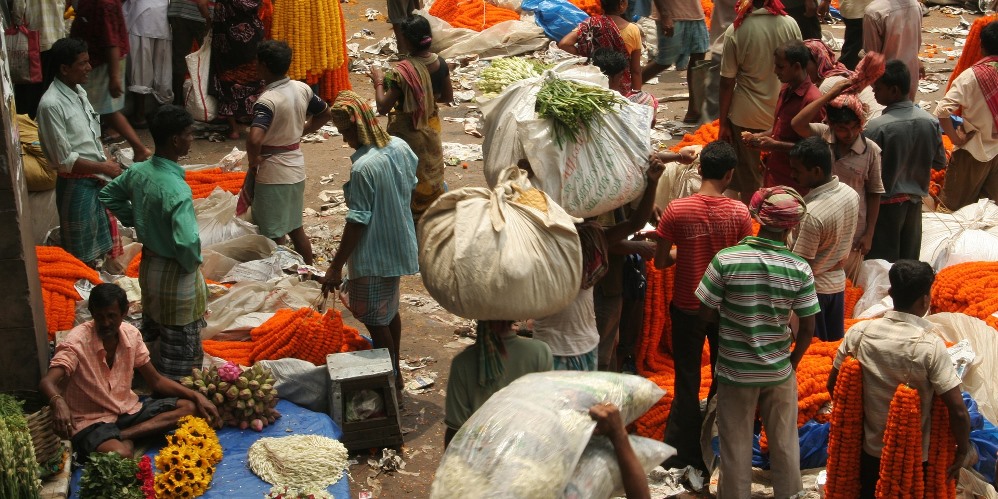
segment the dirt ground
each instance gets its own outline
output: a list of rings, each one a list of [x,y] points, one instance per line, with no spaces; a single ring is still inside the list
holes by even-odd
[[[418,394],[405,393],[402,422],[406,441],[400,453],[407,466],[400,472],[380,473],[367,465],[368,458],[380,456],[380,451],[354,456],[358,462],[350,467],[352,497],[359,497],[366,492],[381,498],[427,497],[443,449],[444,417],[444,400],[450,361],[469,341],[461,343],[455,332],[463,322],[437,307],[427,294],[418,275],[402,278],[403,358],[413,364],[426,366],[404,374],[408,382],[416,375],[435,379],[435,384]],[[351,151],[339,137],[331,137],[326,142],[303,144],[309,179],[305,196],[306,207],[318,211],[323,203],[318,197],[322,190],[341,190],[349,175]],[[344,223],[342,214],[324,217],[306,216],[305,225],[314,241],[318,266],[323,268],[338,244]],[[372,30],[376,40],[354,40],[365,46],[391,34],[391,27],[384,20],[368,21],[364,14],[368,7],[386,12],[384,0],[352,0],[343,4],[348,36],[363,29]],[[217,162],[234,147],[245,149],[244,140],[216,143],[198,139],[183,164],[209,164]],[[445,179],[451,189],[485,185],[481,161],[468,162],[468,168],[447,166]],[[686,92],[685,72],[665,71],[659,83],[643,88],[661,99]],[[926,64],[929,76],[941,88],[931,93],[919,93],[918,98],[933,104],[941,97],[954,60]],[[462,124],[442,120],[444,142],[479,143],[483,140],[465,134]],[[924,18],[923,29],[956,27],[961,18],[933,10]],[[658,114],[658,120],[681,120],[686,108],[685,100],[663,102]],[[365,74],[351,74],[350,78],[355,91],[373,100],[373,87]],[[441,117],[463,118],[475,102],[440,108]],[[925,33],[923,42],[951,49],[955,42],[938,34]],[[844,32],[843,24],[823,27],[840,40]],[[344,319],[351,325],[363,331],[363,327],[346,313]],[[147,131],[139,131],[144,140],[151,145]],[[964,13],[963,17],[971,23],[976,16]],[[319,183],[322,177],[333,179],[326,184]],[[677,135],[669,144],[679,140]]]

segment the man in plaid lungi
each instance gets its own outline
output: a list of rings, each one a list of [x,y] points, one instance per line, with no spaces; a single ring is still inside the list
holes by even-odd
[[[206,325],[203,318],[206,307],[207,287],[200,270],[201,248],[190,188],[184,180],[184,172],[176,160],[187,154],[193,139],[193,118],[181,107],[169,105],[159,108],[149,119],[150,130],[156,145],[154,157],[135,164],[101,191],[100,199],[125,225],[134,226],[143,245],[139,275],[144,319],[143,336],[148,341],[159,339],[159,356],[154,361],[158,370],[168,377],[178,379],[191,373],[192,368],[200,368],[203,355],[199,331]]]

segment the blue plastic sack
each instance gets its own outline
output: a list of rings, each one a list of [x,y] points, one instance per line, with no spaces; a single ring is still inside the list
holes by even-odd
[[[577,28],[579,24],[589,18],[590,16],[567,0],[524,0],[521,4],[522,11],[529,11],[534,13],[536,24],[541,27],[547,36],[557,42]]]
[[[975,447],[979,457],[978,461],[973,468],[986,478],[988,482],[994,484],[996,479],[995,473],[998,462],[998,429],[980,414],[976,401],[967,392],[963,392],[963,399],[970,415],[971,425],[970,443]]]
[[[824,467],[827,463],[828,455],[827,449],[830,427],[830,423],[819,423],[812,420],[801,426],[798,430],[800,453],[800,465],[801,469]],[[756,432],[753,436],[752,452],[753,450],[752,466],[763,469],[770,469],[769,453],[762,453],[759,442],[761,436]],[[712,447],[715,455],[719,455],[719,443],[716,436],[712,441]]]

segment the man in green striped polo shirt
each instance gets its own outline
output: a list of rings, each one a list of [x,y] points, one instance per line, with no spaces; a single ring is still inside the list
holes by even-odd
[[[717,422],[720,445],[720,472],[717,499],[742,499],[751,496],[752,436],[757,405],[768,436],[775,498],[788,498],[802,490],[797,429],[797,385],[795,369],[811,341],[819,308],[812,271],[806,261],[788,250],[785,242],[788,231],[796,227],[807,211],[804,200],[793,188],[778,186],[759,190],[752,198],[748,210],[760,224],[758,237],[745,237],[738,245],[721,250],[710,263],[696,292],[701,303],[699,328],[719,322],[719,344],[715,378],[717,382]],[[791,311],[801,319],[795,345],[789,326]]]

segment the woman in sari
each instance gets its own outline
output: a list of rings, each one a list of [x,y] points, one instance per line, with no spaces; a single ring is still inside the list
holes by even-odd
[[[448,103],[453,101],[453,90],[446,62],[430,50],[432,40],[429,22],[421,16],[414,16],[402,23],[403,41],[409,54],[391,70],[384,74],[377,68],[372,69],[371,76],[374,85],[378,113],[389,115],[387,131],[391,135],[403,139],[416,154],[419,161],[416,172],[417,184],[413,193],[410,207],[415,221],[445,191],[444,178],[444,167],[437,102]]]
[[[567,35],[557,44],[559,48],[570,53],[583,56],[590,60],[595,50],[602,47],[610,48],[624,54],[628,59],[629,63],[622,79],[623,95],[629,95],[633,91],[641,91],[641,60],[642,38],[640,28],[622,17],[628,6],[628,0],[600,0],[604,15],[595,15],[580,24],[578,28]]]
[[[218,99],[218,116],[227,118],[230,126],[229,138],[233,140],[239,139],[237,118],[248,117],[262,85],[256,74],[256,62],[257,46],[264,36],[264,25],[258,16],[261,0],[217,0],[214,7],[212,31],[210,94]]]

